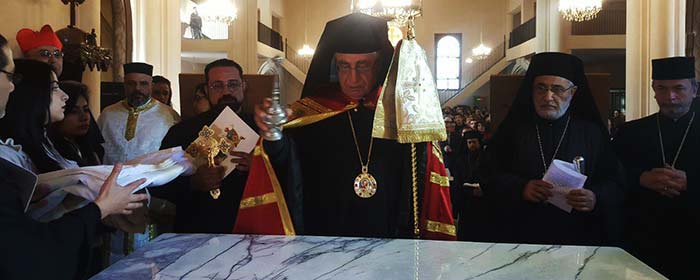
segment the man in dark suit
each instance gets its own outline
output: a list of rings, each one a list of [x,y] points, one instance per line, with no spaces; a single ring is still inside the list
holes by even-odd
[[[159,188],[151,193],[172,202],[177,206],[174,228],[174,232],[189,233],[232,233],[240,201],[247,178],[250,159],[250,154],[238,152],[231,153],[235,158],[231,161],[238,164],[235,170],[228,175],[224,177],[224,166],[211,167],[204,165],[199,167],[193,176],[182,176],[163,188]],[[207,65],[205,69],[206,95],[213,109],[209,110],[177,124],[170,129],[161,144],[161,149],[180,146],[185,149],[196,139],[203,126],[211,124],[227,105],[249,125],[257,131],[251,115],[243,114],[241,110],[246,84],[242,79],[243,69],[238,63],[228,59],[220,59]],[[215,196],[211,195],[210,190],[219,189],[221,195]]]

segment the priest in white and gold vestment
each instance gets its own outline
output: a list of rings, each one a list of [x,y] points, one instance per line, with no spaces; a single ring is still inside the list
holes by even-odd
[[[158,151],[163,138],[171,126],[180,121],[177,113],[170,107],[151,98],[152,84],[152,75],[153,67],[145,63],[129,63],[124,65],[125,79],[124,77],[125,99],[104,109],[99,118],[98,123],[105,140],[104,146],[105,150],[104,163],[109,164],[128,161],[145,154]]]

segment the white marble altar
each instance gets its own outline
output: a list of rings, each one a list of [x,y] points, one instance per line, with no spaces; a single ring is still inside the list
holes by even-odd
[[[358,238],[297,236],[214,235],[198,234],[190,235],[164,234],[150,244],[110,267],[91,279],[126,279],[131,280],[152,279],[364,279],[600,279],[667,279],[621,249],[608,247],[594,247],[504,244]]]

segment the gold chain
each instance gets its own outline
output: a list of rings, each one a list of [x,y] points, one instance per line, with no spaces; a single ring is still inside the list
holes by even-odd
[[[416,148],[415,143],[411,143],[411,155],[412,165],[411,169],[412,173],[412,181],[413,203],[413,209],[414,231],[414,236],[419,239],[420,235],[420,231],[418,213],[418,194],[417,173],[417,169]]]
[[[355,144],[359,160],[360,160],[361,165],[363,173],[367,173],[367,170],[370,162],[370,158],[372,150],[373,144],[373,140],[374,138],[370,136],[370,142],[367,160],[367,164],[365,165],[362,159],[357,138],[352,119],[350,112],[348,111],[347,113],[350,124],[352,131],[353,137]]]

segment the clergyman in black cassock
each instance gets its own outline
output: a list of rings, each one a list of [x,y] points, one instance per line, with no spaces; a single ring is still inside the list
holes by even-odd
[[[499,128],[487,150],[481,169],[483,193],[493,211],[494,218],[491,230],[492,241],[522,243],[592,245],[615,243],[618,239],[621,207],[622,191],[619,165],[610,145],[608,133],[592,97],[581,60],[574,56],[560,53],[541,53],[534,56],[509,113]],[[541,180],[554,158],[571,163],[576,156],[582,156],[585,160],[584,174],[588,177],[582,190],[571,190],[567,196],[567,203],[573,207],[571,214],[545,202],[552,194],[550,184]]]
[[[629,191],[625,209],[627,210],[625,233],[627,249],[644,262],[671,279],[697,279],[697,254],[700,250],[700,166],[700,107],[695,79],[694,59],[690,57],[674,57],[653,60],[653,88],[660,111],[644,118],[626,123],[619,131],[614,141],[615,149],[626,170],[626,178]]]
[[[413,154],[411,144],[380,138],[373,138],[372,128],[381,125],[375,120],[380,92],[392,59],[393,48],[388,40],[386,20],[358,13],[354,13],[328,22],[321,37],[302,91],[302,99],[292,104],[292,121],[286,124],[283,139],[275,141],[263,141],[263,145],[287,198],[290,193],[301,194],[303,230],[299,230],[299,215],[291,214],[297,234],[318,235],[400,238],[420,237],[449,239],[456,237],[449,202],[442,190],[450,182],[447,177],[434,172],[435,176],[427,175],[429,171],[440,170],[442,156],[436,144],[417,143]],[[260,116],[266,113],[259,109],[255,119],[262,128]],[[414,158],[416,163],[415,170],[411,166]],[[435,196],[423,195],[432,192]]]
[[[231,233],[234,227],[241,198],[248,175],[247,170],[242,172],[240,165],[227,176],[221,180],[206,186],[198,186],[195,177],[199,174],[204,174],[208,177],[222,176],[216,170],[223,172],[223,167],[219,166],[215,167],[200,166],[194,176],[182,176],[165,186],[150,191],[154,196],[166,199],[176,205],[176,211],[174,231],[181,233]],[[253,129],[257,130],[251,115],[241,112],[240,108],[244,99],[245,83],[242,79],[242,69],[236,62],[226,59],[220,59],[207,65],[204,72],[207,77],[208,88],[206,94],[213,108],[175,125],[168,131],[161,144],[161,149],[180,146],[185,149],[198,138],[198,134],[205,125],[210,126],[227,105],[240,116],[243,121]],[[216,199],[211,195],[209,190],[219,187],[220,194]],[[201,172],[210,172],[206,170],[213,170],[214,174]]]
[[[457,200],[460,205],[452,208],[458,209],[459,218],[458,223],[458,239],[465,241],[488,241],[491,237],[486,229],[486,225],[496,222],[492,219],[489,206],[483,196],[483,193],[480,187],[479,168],[480,162],[483,152],[483,135],[476,131],[470,131],[465,133],[463,139],[467,140],[466,163],[463,172],[463,176],[462,183],[459,188],[453,201]]]
[[[213,199],[207,191],[196,191],[191,188],[191,176],[181,176],[167,185],[150,191],[153,195],[168,200],[176,205],[176,211],[174,231],[181,233],[232,233],[234,222],[248,173],[234,169],[221,183],[220,187],[221,195],[218,199]],[[161,144],[161,149],[170,148],[180,146],[185,149],[198,137],[198,133],[204,125],[210,125],[218,116],[224,107],[218,107],[190,118],[175,125],[168,131]],[[238,113],[240,117],[250,126],[255,129],[251,116]]]
[[[387,73],[393,50],[387,38],[386,21],[368,16],[352,14],[335,20],[328,23],[320,41],[305,83],[301,102],[314,102],[331,109],[338,110],[350,104],[358,104],[357,108],[300,128],[285,130],[285,137],[280,141],[263,143],[276,170],[291,170],[287,176],[280,176],[289,191],[290,186],[303,186],[303,234],[315,235],[379,237],[410,237],[412,233],[410,147],[392,140],[372,139],[372,128],[379,89]],[[378,53],[373,68],[374,83],[370,84],[366,95],[358,100],[352,100],[341,86],[336,68],[336,53],[364,55]],[[368,170],[378,183],[377,192],[370,198],[360,198],[353,190],[353,182],[360,172],[361,165],[357,153],[361,159],[368,164]],[[360,69],[349,69],[358,75],[367,74]],[[300,223],[297,217],[295,227]]]

